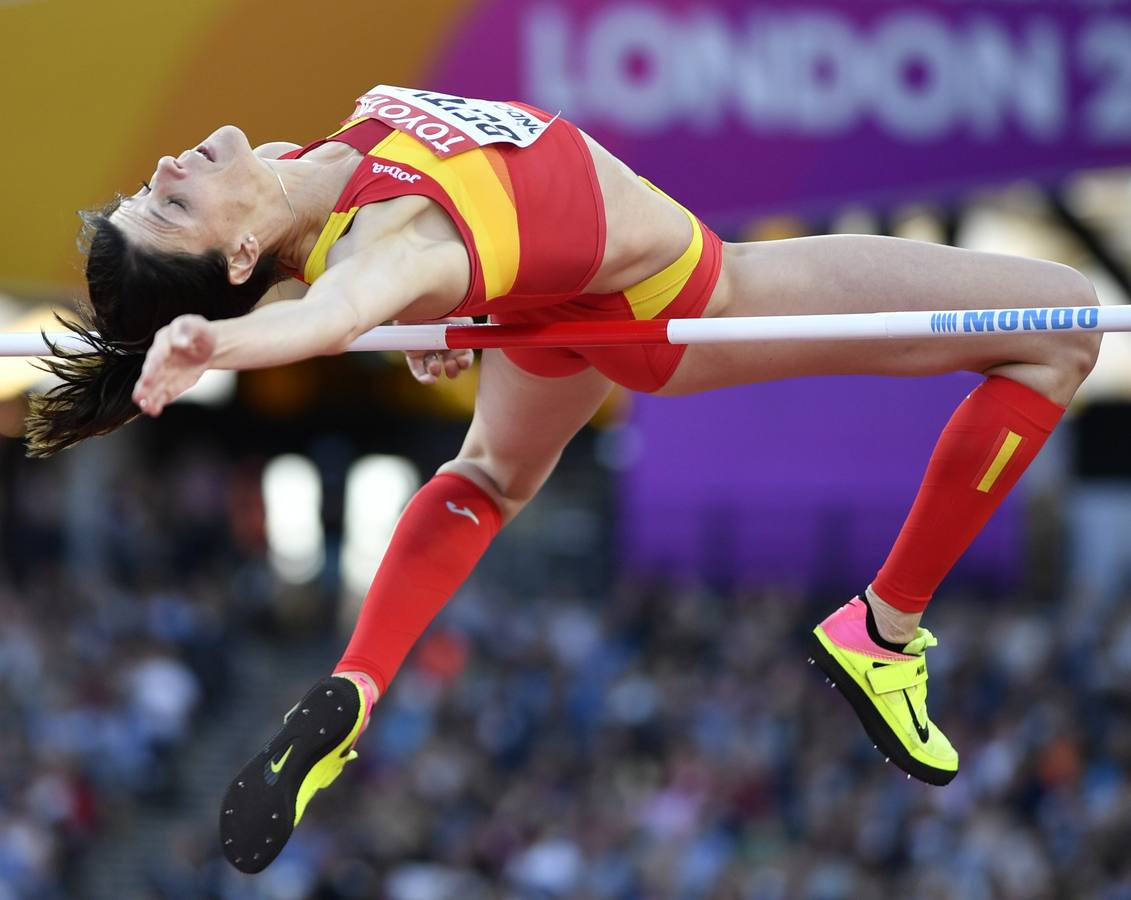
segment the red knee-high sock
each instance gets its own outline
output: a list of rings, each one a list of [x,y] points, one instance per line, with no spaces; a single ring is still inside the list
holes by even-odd
[[[909,612],[922,612],[939,584],[1031,462],[1063,414],[1063,408],[1018,382],[1001,377],[991,377],[966,397],[943,430],[930,459],[920,490],[893,548],[871,586],[878,596],[895,608]]]
[[[370,587],[352,637],[334,672],[360,671],[372,676],[382,696],[416,640],[473,569],[502,525],[499,508],[484,491],[463,476],[446,473],[435,476],[416,493],[401,515],[388,548]]]

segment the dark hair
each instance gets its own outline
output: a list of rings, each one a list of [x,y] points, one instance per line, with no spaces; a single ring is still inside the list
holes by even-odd
[[[28,456],[47,457],[84,439],[117,429],[140,413],[130,396],[156,332],[180,315],[196,314],[212,320],[240,316],[250,311],[267,289],[284,277],[272,256],[261,257],[247,282],[235,286],[228,281],[228,260],[218,248],[199,255],[159,251],[129,243],[121,229],[108,219],[120,204],[120,198],[102,210],[80,213],[83,223],[78,242],[86,257],[85,272],[89,290],[89,304],[78,304],[79,322],[59,318],[60,323],[78,335],[88,347],[78,350],[64,350],[45,338],[55,357],[43,360],[42,367],[63,381],[45,394],[31,397],[27,426]]]

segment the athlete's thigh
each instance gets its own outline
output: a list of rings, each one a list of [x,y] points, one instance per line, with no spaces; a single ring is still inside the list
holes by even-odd
[[[705,313],[706,317],[822,314],[914,310],[1087,305],[1096,301],[1089,281],[1070,267],[1046,261],[978,252],[922,242],[874,236],[839,235],[745,244],[726,244],[720,282]],[[998,335],[972,337],[698,345],[690,346],[664,393],[685,393],[733,384],[806,375],[837,374],[923,375],[959,370],[984,371],[1004,362],[1039,363],[1068,344],[1061,335]]]
[[[500,350],[485,350],[482,356],[480,378],[473,419],[458,457],[450,467],[458,468],[461,463],[471,463],[487,474],[498,492],[509,505],[520,507],[536,493],[555,466],[564,447],[579,429],[590,420],[609,393],[613,383],[595,370],[588,369],[573,375],[555,378],[532,375],[515,366]]]

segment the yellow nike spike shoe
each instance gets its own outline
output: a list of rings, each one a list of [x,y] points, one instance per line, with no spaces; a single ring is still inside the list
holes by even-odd
[[[348,677],[332,676],[320,680],[285,716],[283,726],[239,772],[224,794],[219,816],[221,847],[226,858],[240,871],[250,874],[260,872],[275,859],[297,826],[314,793],[334,782],[347,762],[358,757],[353,748],[368,719],[368,705],[361,687]]]
[[[919,628],[914,639],[904,646],[902,653],[890,651],[876,644],[869,635],[866,622],[867,606],[857,596],[814,628],[812,639],[813,657],[808,661],[817,665],[851,705],[878,750],[910,776],[933,785],[945,785],[953,779],[959,767],[958,755],[944,734],[929,720],[926,709],[927,685],[926,650],[938,642],[928,630]]]

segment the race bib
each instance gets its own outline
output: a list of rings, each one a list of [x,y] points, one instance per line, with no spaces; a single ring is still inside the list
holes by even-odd
[[[441,158],[449,157],[464,151],[493,144],[504,143],[523,148],[532,145],[552,122],[544,122],[522,109],[506,103],[460,97],[437,92],[379,85],[357,100],[355,111],[346,122],[365,117],[376,119],[419,140]]]

